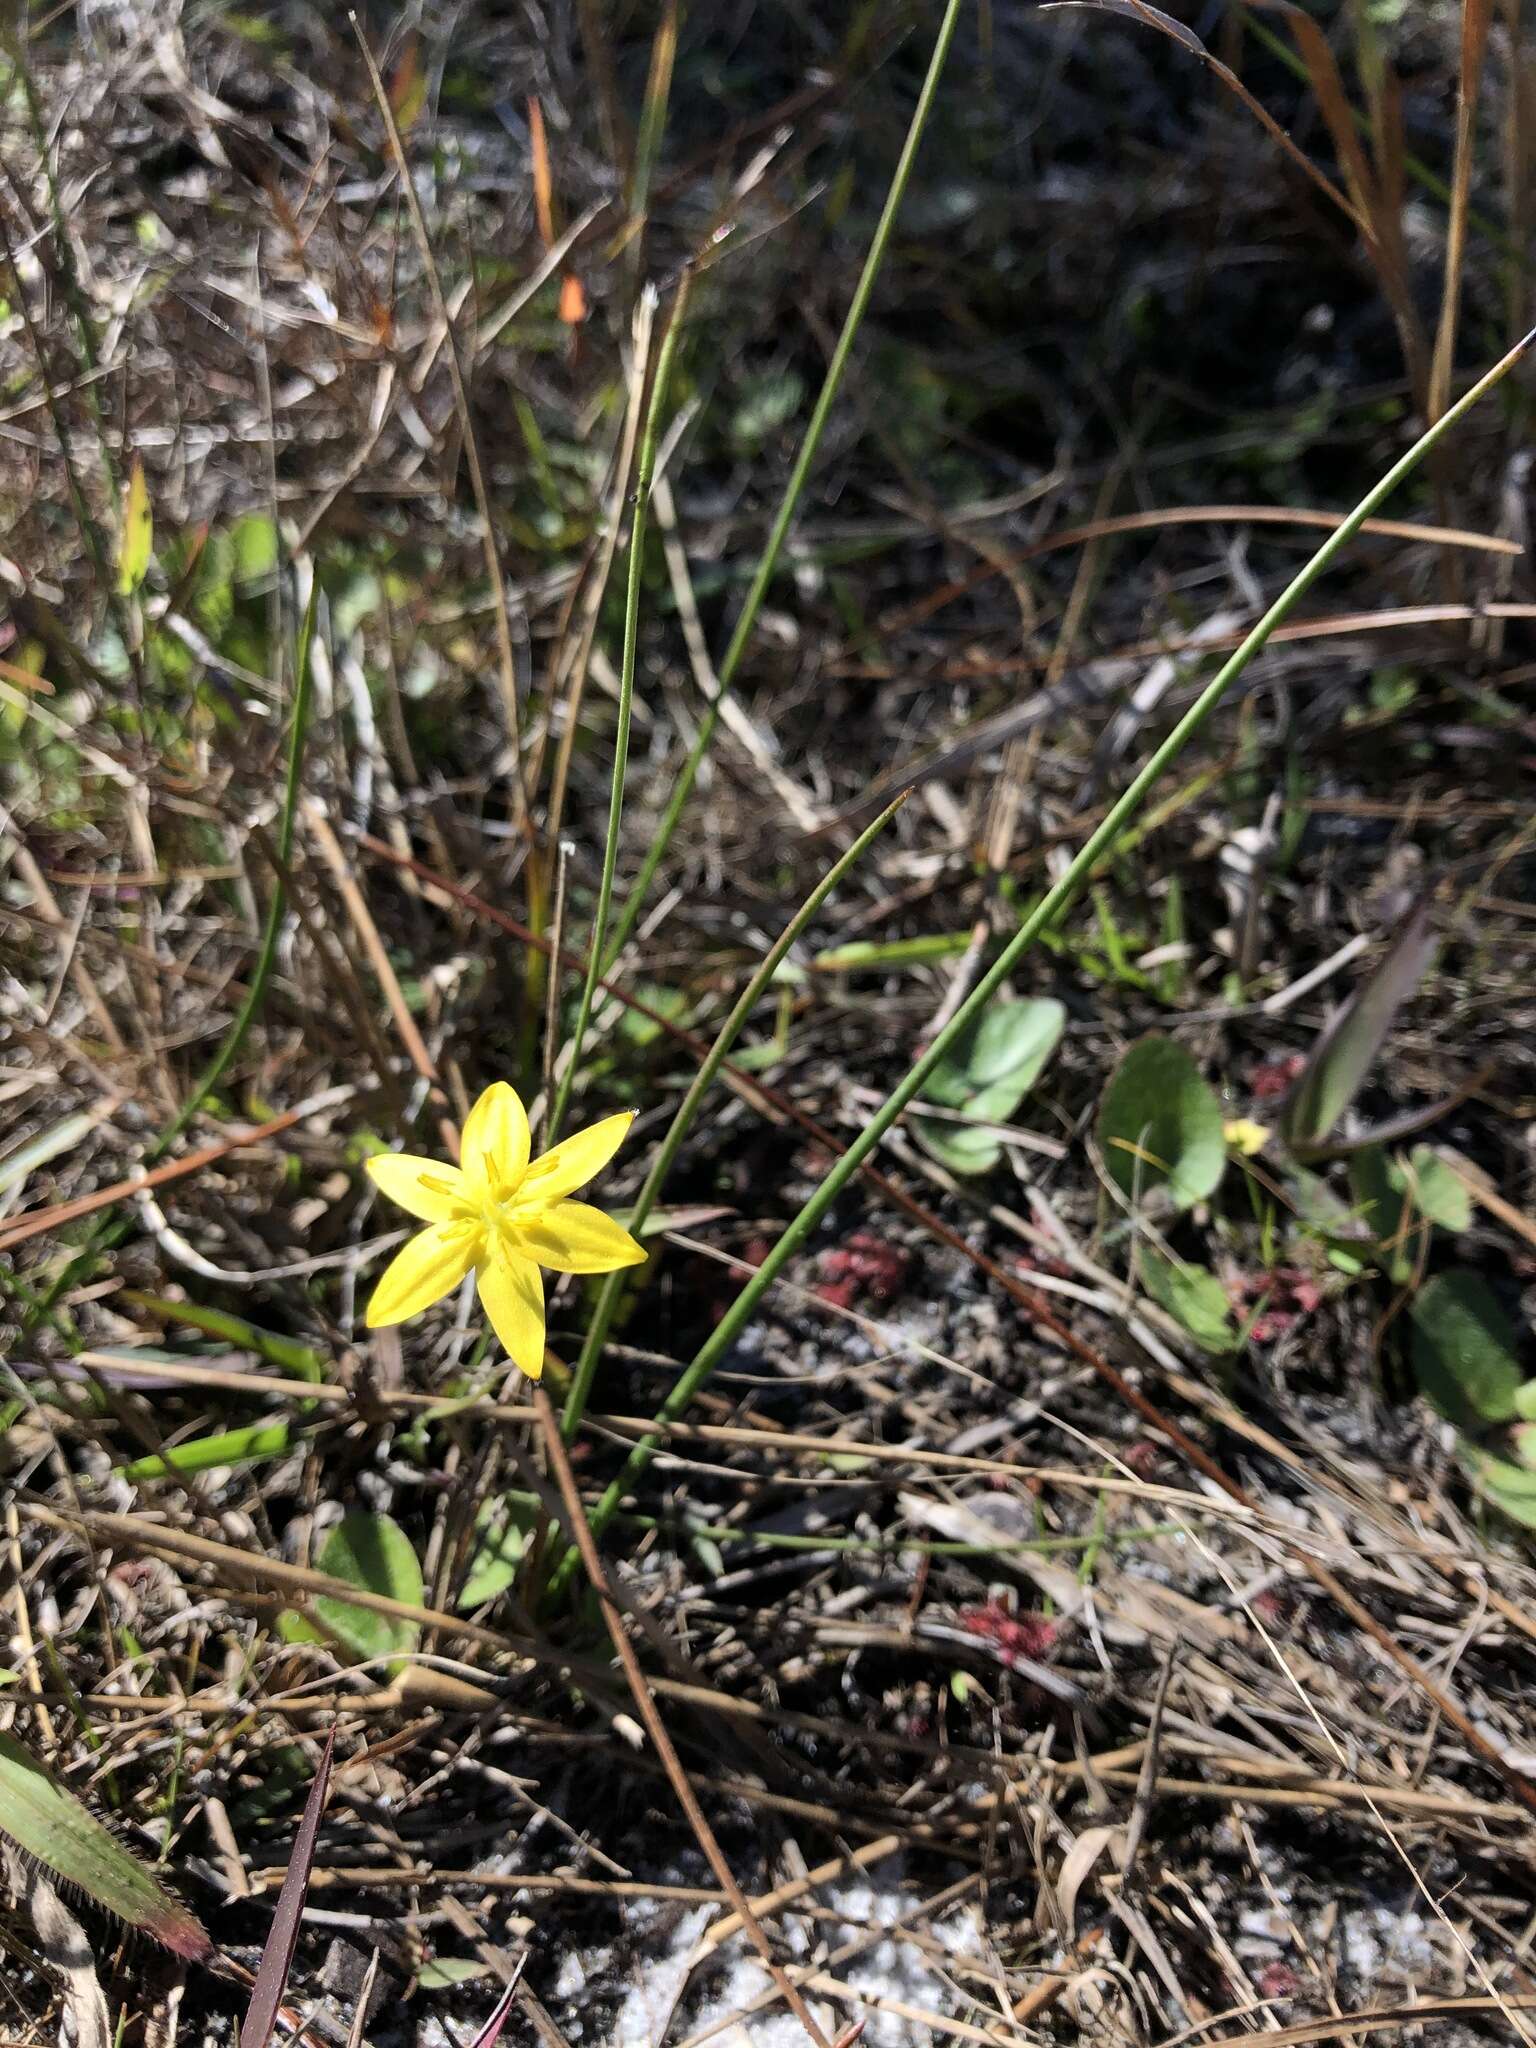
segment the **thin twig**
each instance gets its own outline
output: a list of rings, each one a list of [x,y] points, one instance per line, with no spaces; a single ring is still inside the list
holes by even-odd
[[[540,1382],[533,1387],[534,1403],[564,1508],[568,1529],[602,1608],[605,1622],[640,1716],[707,1861],[783,1997],[816,2048],[829,2048],[829,2043],[806,2002],[773,1953],[772,1946],[720,1848],[664,1724],[633,1647],[588,1524],[554,1407],[546,1388]]]

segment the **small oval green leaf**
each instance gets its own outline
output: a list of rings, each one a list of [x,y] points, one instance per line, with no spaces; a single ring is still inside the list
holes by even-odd
[[[1434,1276],[1419,1292],[1412,1307],[1414,1367],[1420,1388],[1440,1413],[1460,1428],[1510,1421],[1518,1414],[1517,1397],[1525,1377],[1518,1360],[1518,1335],[1486,1282],[1470,1271],[1452,1270]]]
[[[1189,1053],[1173,1040],[1153,1034],[1134,1043],[1124,1055],[1102,1098],[1097,1124],[1098,1139],[1106,1170],[1127,1199],[1144,1201],[1161,1191],[1176,1208],[1188,1208],[1212,1194],[1220,1181],[1227,1159],[1221,1106]]]
[[[457,1602],[461,1609],[472,1610],[498,1597],[513,1584],[523,1556],[527,1539],[526,1511],[502,1498],[484,1501],[476,1513],[474,1542],[467,1565],[465,1581]]]
[[[354,1509],[326,1537],[315,1562],[318,1570],[364,1591],[417,1607],[424,1603],[424,1585],[419,1562],[407,1536],[390,1516]],[[315,1618],[336,1642],[360,1661],[384,1658],[396,1660],[413,1650],[419,1637],[419,1625],[321,1594],[311,1602]]]
[[[1536,1528],[1536,1473],[1520,1465],[1513,1464],[1470,1446],[1463,1445],[1463,1455],[1479,1491],[1499,1510],[1525,1527]]]
[[[1205,1350],[1216,1355],[1229,1353],[1236,1347],[1237,1337],[1226,1292],[1214,1273],[1202,1266],[1174,1262],[1150,1253],[1143,1256],[1140,1265],[1141,1278],[1148,1294]]]
[[[980,1126],[1007,1124],[1036,1082],[1063,1034],[1066,1012],[1058,1000],[1042,998],[994,1005],[971,1034],[941,1059],[925,1084],[924,1094],[931,1103],[957,1110]],[[1001,1157],[1001,1143],[990,1130],[919,1114],[912,1119],[913,1134],[930,1155],[959,1175],[989,1171]]]

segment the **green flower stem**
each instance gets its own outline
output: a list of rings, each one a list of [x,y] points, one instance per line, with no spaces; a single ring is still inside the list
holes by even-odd
[[[669,321],[657,363],[637,461],[632,506],[618,712],[607,826],[600,883],[587,967],[570,1044],[570,1055],[547,1118],[544,1141],[546,1150],[556,1145],[579,1064],[603,961],[621,827],[636,668],[646,526],[662,421],[692,276],[685,271],[675,295]],[[636,375],[644,375],[643,359],[637,366]]]
[[[874,820],[824,876],[792,918],[749,980],[696,1073],[663,1139],[627,1221],[633,1235],[641,1232],[701,1104],[748,1018],[771,983],[782,961],[825,901],[906,801],[905,791]],[[571,1440],[587,1409],[596,1366],[626,1280],[623,1271],[606,1276],[597,1300],[564,1407],[561,1431]]]
[[[659,828],[626,899],[607,952],[595,945],[592,958],[605,973],[631,938],[716,729],[725,697],[729,692],[753,632],[806,483],[887,251],[962,9],[963,0],[948,0],[925,78],[877,226],[793,469],[725,654],[717,669],[717,689],[671,796]]]
[[[1039,936],[1067,910],[1097,862],[1116,845],[1158,781],[1207,722],[1234,683],[1297,604],[1395,489],[1516,364],[1536,340],[1535,329],[1488,371],[1393,465],[1303,567],[1146,762],[1080,850],[1065,875],[1035,907],[989,971],[863,1129],[790,1223],[657,1411],[656,1422],[669,1423],[683,1413],[729,1351],[774,1282],[953,1045],[972,1026]],[[656,1450],[661,1438],[647,1435],[635,1445],[619,1474],[592,1510],[589,1524],[599,1535]],[[554,1591],[569,1577],[569,1559],[551,1582]]]

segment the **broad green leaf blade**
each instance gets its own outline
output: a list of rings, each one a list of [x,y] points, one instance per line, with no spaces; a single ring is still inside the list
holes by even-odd
[[[1188,1208],[1215,1192],[1227,1161],[1221,1106],[1189,1053],[1173,1040],[1151,1034],[1129,1047],[1102,1098],[1097,1125],[1098,1140],[1107,1172],[1128,1199],[1144,1201],[1161,1190],[1176,1208]]]
[[[1205,1350],[1218,1356],[1236,1348],[1237,1336],[1227,1295],[1216,1275],[1205,1267],[1171,1261],[1149,1253],[1140,1262],[1140,1274],[1147,1293]]]
[[[1294,1148],[1303,1150],[1320,1145],[1331,1133],[1363,1083],[1402,1004],[1413,994],[1435,955],[1438,942],[1430,926],[1430,900],[1425,895],[1407,915],[1378,967],[1323,1031],[1282,1114],[1281,1131]]]
[[[153,530],[151,509],[142,458],[135,455],[125,492],[119,550],[117,587],[120,595],[132,596],[143,582],[151,557]]]
[[[370,1593],[420,1607],[424,1599],[424,1584],[417,1556],[400,1526],[389,1516],[355,1509],[348,1513],[324,1541],[315,1562],[320,1571]],[[312,1604],[316,1619],[358,1662],[381,1658],[397,1659],[414,1648],[420,1632],[416,1624],[318,1594]]]
[[[203,1960],[213,1953],[213,1943],[194,1916],[170,1897],[143,1865],[65,1788],[11,1736],[0,1732],[0,1829],[24,1854],[130,1926],[149,1934],[171,1951],[190,1960]]]
[[[1414,1367],[1420,1388],[1441,1414],[1462,1429],[1510,1421],[1518,1414],[1517,1394],[1526,1376],[1518,1361],[1518,1335],[1487,1284],[1473,1272],[1454,1270],[1435,1275],[1420,1291],[1412,1307]]]
[[[999,1003],[986,1013],[976,1028],[938,1063],[924,1092],[932,1103],[960,1111],[979,1125],[1008,1123],[1034,1084],[1060,1040],[1065,1024],[1065,1007],[1052,998]],[[957,1174],[976,1174],[991,1170],[1001,1156],[1000,1142],[985,1129],[971,1129],[945,1119],[917,1116],[912,1121],[913,1134],[931,1155]]]
[[[1418,1207],[1429,1221],[1452,1233],[1459,1233],[1469,1229],[1472,1219],[1472,1200],[1468,1188],[1446,1160],[1430,1145],[1414,1146],[1409,1157],[1407,1171]]]
[[[913,1115],[910,1125],[912,1135],[929,1155],[952,1173],[961,1176],[978,1176],[993,1171],[1002,1157],[1002,1142],[988,1129],[970,1127],[933,1116]]]

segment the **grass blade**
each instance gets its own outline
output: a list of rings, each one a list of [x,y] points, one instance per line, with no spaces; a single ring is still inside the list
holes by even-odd
[[[785,957],[823,903],[862,856],[906,800],[904,793],[865,829],[839,861],[832,866],[791,919],[749,981],[702,1062],[667,1131],[633,1207],[628,1227],[638,1236],[652,1210],[705,1094],[713,1083],[747,1019],[769,985]],[[623,1272],[606,1277],[596,1305],[565,1405],[562,1427],[567,1441],[573,1436],[586,1410],[596,1365],[624,1284]]]
[[[272,1925],[254,1981],[251,1996],[239,2038],[239,2048],[267,2048],[291,1968],[330,1781],[335,1728],[328,1733],[282,1885]]]
[[[519,1958],[496,2006],[472,2044],[470,2048],[494,2048],[514,2006],[527,1958],[526,1950]]]
[[[636,670],[646,525],[664,407],[686,309],[690,280],[686,272],[677,291],[659,356],[639,452],[633,495],[618,708],[607,827],[593,933],[567,1061],[548,1114],[544,1135],[546,1149],[556,1144],[579,1064],[604,953],[620,833]],[[636,377],[644,376],[651,301],[643,301],[637,326]]]
[[[1442,300],[1434,346],[1429,389],[1429,416],[1432,420],[1443,410],[1449,394],[1454,361],[1465,259],[1477,106],[1492,16],[1492,0],[1463,0],[1462,8],[1455,150],[1448,221]]]
[[[213,1943],[195,1917],[163,1890],[145,1866],[115,1839],[109,1831],[12,1736],[0,1732],[0,1830],[28,1857],[131,1927],[147,1933],[172,1952],[189,1960],[203,1960],[213,1953]]]
[[[1399,1008],[1418,986],[1438,946],[1429,921],[1429,902],[1426,896],[1409,913],[1375,971],[1321,1033],[1282,1116],[1281,1130],[1292,1147],[1304,1152],[1322,1143],[1330,1134],[1363,1083]]]
[[[1274,117],[1226,64],[1219,60],[1194,31],[1145,0],[1046,0],[1042,13],[1074,5],[1117,15],[1156,28],[1206,65],[1220,79],[1308,179],[1355,222],[1361,232],[1370,237],[1371,230],[1351,178],[1351,197],[1346,197],[1311,161]],[[1333,129],[1333,116],[1325,101],[1324,108]],[[1352,140],[1354,131],[1346,122]]]
[[[962,10],[962,0],[948,0],[928,68],[877,226],[814,408],[768,538],[725,653],[717,669],[717,691],[681,771],[655,837],[623,906],[610,946],[598,965],[605,972],[629,942],[714,734],[722,709],[750,640],[811,469],[886,253]]]

